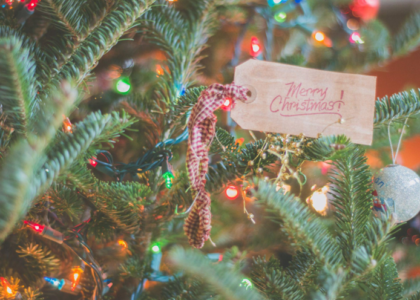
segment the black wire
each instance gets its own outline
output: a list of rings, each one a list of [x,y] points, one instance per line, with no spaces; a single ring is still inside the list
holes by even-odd
[[[182,134],[175,139],[169,139],[154,146],[155,147],[144,154],[144,155],[135,161],[127,164],[121,163],[114,164],[112,155],[107,151],[100,150],[97,153],[105,158],[106,162],[93,158],[93,160],[98,163],[95,168],[102,173],[115,177],[118,181],[122,181],[126,174],[130,174],[134,176],[139,173],[143,173],[159,167],[166,160],[170,161],[173,155],[171,151],[163,148],[176,145],[188,139],[188,128]]]

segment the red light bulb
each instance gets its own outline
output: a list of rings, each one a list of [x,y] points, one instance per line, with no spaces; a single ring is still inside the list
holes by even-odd
[[[251,50],[250,52],[251,56],[255,57],[259,55],[262,49],[259,41],[258,38],[254,37],[252,37],[251,42]]]
[[[38,224],[31,221],[26,221],[25,219],[24,224],[25,224],[29,226],[34,230],[39,233],[42,233],[44,230],[45,226],[43,225]]]
[[[8,294],[6,295],[10,296],[14,295],[14,293],[11,287],[10,288],[10,283],[8,282],[6,278],[2,277],[0,277],[0,280],[2,284],[4,291]]]
[[[92,157],[92,159],[89,159],[89,163],[90,163],[92,167],[96,167],[98,163],[96,160],[96,157]]]
[[[236,199],[239,193],[237,187],[233,186],[228,186],[225,191],[226,196],[231,200],[232,200]]]
[[[38,0],[32,0],[27,4],[27,8],[31,11],[33,11],[35,8],[37,4]]]
[[[222,105],[221,106],[222,109],[226,111],[230,111],[231,107],[233,102],[232,99],[227,97],[227,99],[226,97]]]

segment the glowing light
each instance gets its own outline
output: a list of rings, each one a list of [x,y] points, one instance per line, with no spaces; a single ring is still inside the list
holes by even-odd
[[[124,248],[128,248],[128,244],[123,240],[118,240],[118,245],[122,246]]]
[[[255,54],[256,53],[260,51],[260,46],[257,44],[253,44],[252,46],[252,50]]]
[[[243,137],[241,138],[236,139],[235,143],[239,144],[240,147],[244,142],[245,140]]]
[[[269,6],[272,7],[278,4],[283,3],[288,1],[286,0],[269,0],[267,1]]]
[[[281,12],[277,13],[274,17],[274,18],[278,23],[282,23],[285,22],[286,18],[287,18],[287,14],[284,12]]]
[[[156,65],[156,69],[157,77],[159,77],[163,75],[164,75],[164,71],[161,65]]]
[[[71,290],[74,291],[76,288],[80,280],[81,276],[81,274],[85,271],[80,267],[79,266],[72,269],[73,273],[73,282],[71,286]]]
[[[129,93],[131,89],[131,85],[130,81],[128,77],[124,77],[119,79],[118,79],[115,85],[116,91],[121,94],[125,94]]]
[[[312,194],[307,200],[307,201],[316,211],[322,215],[325,215],[328,205],[328,201],[327,194],[329,190],[329,186],[327,185],[320,189],[319,189]]]
[[[251,40],[251,53],[250,51],[251,56],[255,57],[258,56],[262,49],[261,48],[259,41],[256,37],[252,37]]]
[[[33,11],[35,8],[38,2],[38,0],[31,0],[27,5],[28,10]]]
[[[59,280],[55,278],[44,277],[44,280],[52,285],[56,287],[60,290],[64,285],[65,283],[64,279]]]
[[[162,175],[165,180],[165,185],[167,189],[169,189],[173,186],[173,182],[174,176],[172,173],[168,171],[169,172],[167,172]]]
[[[43,225],[38,224],[31,221],[26,221],[25,219],[24,224],[25,224],[29,226],[34,230],[39,233],[42,233],[44,230],[45,226]]]
[[[226,196],[231,200],[232,200],[236,199],[239,193],[237,187],[233,186],[228,186],[226,190],[225,191]]]
[[[89,159],[89,163],[90,163],[92,167],[96,167],[98,163],[96,160],[96,157],[91,157],[93,158]]]
[[[319,31],[318,31],[314,33],[314,39],[319,42],[323,42],[325,39],[325,34],[323,32]]]
[[[248,290],[249,288],[253,288],[253,284],[252,283],[249,279],[245,278],[241,281],[240,287],[241,286],[242,286],[246,288]]]
[[[151,246],[153,247],[151,248],[154,253],[160,253],[161,251],[159,246],[157,245],[153,245],[155,246]]]
[[[65,118],[63,122],[64,130],[64,131],[68,133],[72,133],[72,125],[69,119],[70,118]]]
[[[226,111],[229,111],[231,108],[231,106],[233,102],[231,98],[227,97],[221,106],[222,109]]]
[[[361,37],[359,32],[354,32],[350,35],[349,40],[351,43],[364,44],[364,42]]]
[[[10,285],[6,278],[2,277],[0,277],[0,279],[4,289],[5,289],[8,295],[14,295],[14,293],[10,286]]]

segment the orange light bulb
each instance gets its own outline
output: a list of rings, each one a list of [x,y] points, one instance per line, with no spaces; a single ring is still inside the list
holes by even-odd
[[[128,248],[128,244],[123,240],[118,240],[118,245],[122,246],[124,248]]]
[[[323,32],[319,31],[318,31],[314,33],[314,39],[319,42],[323,42],[325,39],[325,34]]]

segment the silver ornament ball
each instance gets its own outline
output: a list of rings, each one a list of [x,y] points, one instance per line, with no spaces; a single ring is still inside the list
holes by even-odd
[[[398,165],[389,165],[379,171],[375,177],[373,186],[376,191],[374,194],[374,202],[381,202],[378,204],[384,206],[392,213],[396,215],[397,222],[402,222],[407,221],[416,216],[420,209],[420,177],[415,172],[408,168]],[[378,203],[375,204],[377,207]]]

